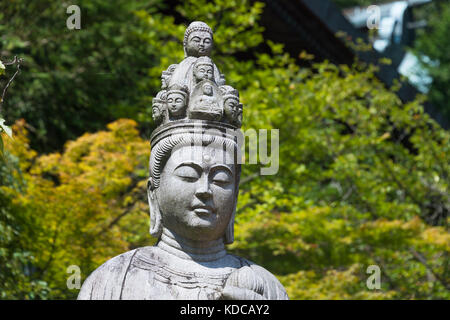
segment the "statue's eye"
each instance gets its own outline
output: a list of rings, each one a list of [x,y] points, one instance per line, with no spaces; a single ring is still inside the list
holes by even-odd
[[[183,100],[181,98],[177,98],[176,101],[177,103],[181,103]]]
[[[179,167],[175,170],[175,174],[183,180],[190,182],[194,182],[198,180],[200,177],[198,171],[193,168],[189,166],[184,165],[180,167]]]
[[[205,70],[206,69],[201,68],[200,71],[201,72],[203,72],[204,74]]]
[[[211,69],[207,71],[208,74],[212,74],[213,73]]]
[[[204,41],[205,44],[210,44],[211,42],[212,41],[208,38],[204,39]]]
[[[171,99],[170,97],[167,101],[170,103],[174,102],[173,101],[172,97]]]
[[[221,171],[218,171],[214,172],[212,179],[213,182],[217,184],[227,184],[231,182],[231,176],[225,171],[219,170]]]
[[[193,40],[192,41],[196,42],[200,42],[200,38],[196,37],[195,37],[191,39]]]

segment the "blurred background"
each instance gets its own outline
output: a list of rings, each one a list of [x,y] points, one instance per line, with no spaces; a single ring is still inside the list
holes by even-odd
[[[448,215],[450,211],[450,36],[450,0],[379,1],[361,0],[213,0],[146,0],[81,0],[74,2],[7,0],[0,2],[0,244],[0,299],[75,299],[78,293],[75,269],[80,271],[81,283],[95,269],[113,256],[154,242],[148,232],[149,222],[146,187],[150,149],[149,138],[155,126],[151,118],[151,100],[160,89],[161,71],[183,59],[182,39],[186,26],[193,20],[205,21],[214,31],[213,59],[231,85],[239,90],[244,109],[243,129],[280,129],[279,170],[276,175],[260,176],[261,165],[243,164],[235,230],[236,238],[229,251],[252,260],[275,274],[285,287],[291,299],[450,299],[450,288]],[[78,26],[73,8],[75,4],[80,10]]]

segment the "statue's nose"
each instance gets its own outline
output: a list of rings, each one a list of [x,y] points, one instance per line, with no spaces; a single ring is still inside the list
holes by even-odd
[[[212,192],[209,185],[208,179],[205,175],[202,179],[199,179],[199,185],[195,193],[198,198],[205,201],[206,200],[207,200],[212,197]]]

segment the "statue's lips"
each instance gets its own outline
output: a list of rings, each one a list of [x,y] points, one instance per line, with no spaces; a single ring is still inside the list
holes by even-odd
[[[196,205],[192,207],[192,209],[196,214],[203,215],[208,215],[216,212],[215,208],[212,207],[207,205]]]

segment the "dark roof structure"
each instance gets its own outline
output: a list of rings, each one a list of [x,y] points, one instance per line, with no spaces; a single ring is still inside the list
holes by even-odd
[[[352,50],[336,35],[339,31],[343,32],[353,40],[360,38],[368,43],[368,35],[359,28],[354,27],[344,16],[341,11],[332,1],[326,0],[262,0],[266,5],[261,18],[261,23],[265,28],[265,38],[284,44],[286,49],[293,57],[297,57],[300,52],[304,50],[314,55],[317,62],[326,59],[335,64],[351,64],[356,56],[362,61],[374,64],[379,66],[377,77],[389,87],[395,79],[399,79],[400,75],[394,66],[379,64],[379,59],[385,57],[375,50],[362,52]],[[432,104],[426,103],[424,107],[426,112],[444,128],[450,128],[450,119],[446,119]],[[412,101],[419,92],[407,82],[403,82],[398,95],[403,102]]]

